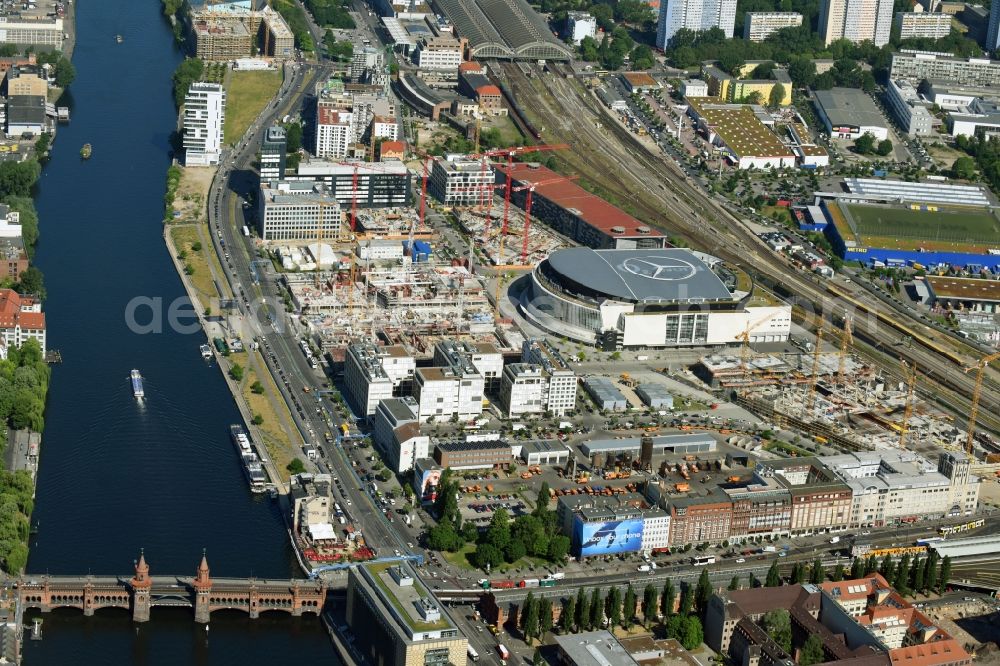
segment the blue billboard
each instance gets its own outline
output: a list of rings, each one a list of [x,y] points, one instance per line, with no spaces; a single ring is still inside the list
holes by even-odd
[[[639,551],[641,546],[644,522],[642,518],[634,518],[623,520],[584,523],[581,519],[577,518],[575,528],[574,541],[579,549],[579,556],[584,557]]]

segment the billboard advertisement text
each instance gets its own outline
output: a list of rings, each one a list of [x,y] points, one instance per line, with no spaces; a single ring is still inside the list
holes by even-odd
[[[609,521],[601,523],[585,523],[580,520],[577,521],[575,531],[580,550],[580,556],[585,557],[639,551],[641,546],[643,531],[643,521],[640,517],[616,521]]]

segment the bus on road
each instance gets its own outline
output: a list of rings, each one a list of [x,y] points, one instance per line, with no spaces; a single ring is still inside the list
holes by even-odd
[[[697,556],[692,558],[692,564],[695,566],[703,566],[713,564],[716,562],[716,558],[713,556]]]
[[[505,661],[509,660],[510,656],[510,651],[502,644],[497,645],[497,651],[501,658]]]
[[[468,645],[467,650],[468,656],[471,661],[475,662],[479,662],[479,656],[478,652],[474,649],[472,645]]]

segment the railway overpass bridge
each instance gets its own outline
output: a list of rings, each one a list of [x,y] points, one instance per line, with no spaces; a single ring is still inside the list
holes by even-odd
[[[129,610],[135,622],[149,621],[151,609],[158,606],[191,607],[194,612],[194,621],[207,624],[213,611],[234,609],[247,612],[251,618],[258,618],[261,612],[280,611],[297,617],[310,613],[319,616],[327,597],[326,583],[320,580],[284,580],[212,578],[204,554],[194,577],[172,576],[152,577],[143,553],[139,556],[133,577],[109,576],[46,576],[20,580],[16,588],[21,611],[35,607],[44,613],[62,607],[80,608],[87,617],[104,608],[119,608]]]

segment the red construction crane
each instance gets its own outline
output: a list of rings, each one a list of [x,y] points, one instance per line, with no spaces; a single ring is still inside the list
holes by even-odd
[[[521,261],[522,265],[527,265],[527,258],[529,238],[531,209],[533,192],[537,187],[557,183],[575,180],[579,177],[575,175],[571,176],[554,178],[536,182],[513,188],[513,192],[527,190],[524,212],[524,222],[522,242]],[[506,233],[508,204],[505,208],[504,231],[501,233]]]
[[[344,161],[330,160],[335,164],[352,167],[352,181],[351,214],[350,221],[352,233],[357,231],[357,195],[358,189],[359,167],[363,167],[372,172],[394,173],[382,168],[383,163],[373,162],[349,161]]]

